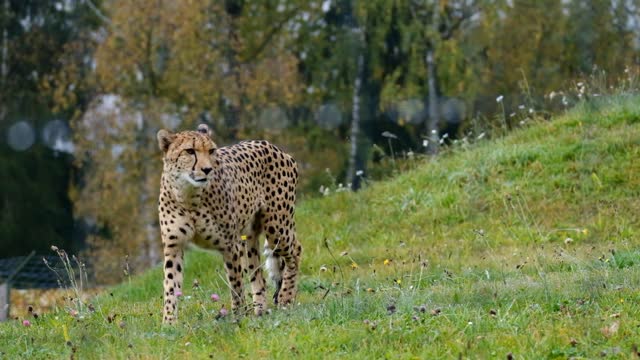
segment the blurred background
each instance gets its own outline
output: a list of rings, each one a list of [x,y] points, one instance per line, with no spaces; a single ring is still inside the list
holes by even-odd
[[[82,255],[94,273],[94,283],[118,282],[127,272],[138,272],[158,262],[160,254],[156,207],[161,161],[154,134],[161,128],[184,131],[205,122],[214,130],[214,140],[221,146],[246,139],[265,138],[277,144],[296,157],[302,174],[300,199],[321,196],[330,191],[359,187],[402,171],[406,159],[425,161],[457,143],[468,143],[516,128],[533,119],[545,118],[569,108],[586,96],[602,96],[611,91],[634,87],[640,55],[640,3],[636,0],[254,0],[135,0],[0,0],[0,258],[6,259],[31,253],[51,254],[51,244]],[[15,259],[0,270],[0,280],[17,266]]]

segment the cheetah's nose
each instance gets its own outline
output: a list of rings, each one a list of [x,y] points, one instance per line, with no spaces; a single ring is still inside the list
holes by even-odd
[[[202,171],[206,174],[204,175],[208,175],[212,170],[212,168],[208,167],[204,168],[202,168]]]

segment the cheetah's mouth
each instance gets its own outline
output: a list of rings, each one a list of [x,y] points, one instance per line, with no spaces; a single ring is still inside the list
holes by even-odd
[[[196,178],[192,176],[190,176],[191,180],[195,181],[198,185],[201,185],[207,182],[207,180],[209,180],[206,176],[201,178]]]
[[[193,177],[192,175],[184,174],[183,173],[183,178],[189,183],[193,186],[197,187],[201,187],[205,185],[207,183],[208,179],[207,177],[197,178]]]

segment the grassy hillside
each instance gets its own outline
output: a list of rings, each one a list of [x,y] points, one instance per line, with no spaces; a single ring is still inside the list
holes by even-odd
[[[457,358],[559,358],[632,357],[640,340],[640,98],[620,97],[586,105],[550,122],[537,123],[513,132],[507,137],[458,148],[431,162],[417,162],[415,168],[388,182],[374,184],[358,193],[341,192],[300,204],[297,215],[300,238],[305,246],[299,305],[258,318],[217,317],[222,305],[230,302],[219,255],[191,251],[186,258],[186,285],[197,279],[200,287],[187,286],[181,301],[180,325],[170,329],[161,327],[161,273],[158,268],[108,291],[92,301],[93,311],[84,308],[74,317],[70,308],[31,319],[28,327],[19,320],[0,325],[0,358],[47,358],[51,357],[104,358]],[[212,302],[211,293],[221,294],[221,302]]]

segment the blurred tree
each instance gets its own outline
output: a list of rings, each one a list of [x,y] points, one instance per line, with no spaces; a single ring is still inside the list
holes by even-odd
[[[416,2],[361,1],[337,1],[325,17],[327,25],[321,29],[324,39],[311,53],[304,62],[309,81],[322,91],[322,97],[337,99],[344,109],[351,103],[351,146],[346,181],[357,190],[360,177],[356,176],[356,170],[364,170],[370,144],[381,139],[381,134],[392,127],[383,111],[395,110],[400,102],[414,98],[420,99],[431,94],[433,115],[440,108],[437,99],[441,90],[437,63],[441,61],[445,64],[440,71],[445,73],[446,85],[455,86],[455,90],[459,90],[462,76],[470,76],[468,72],[460,71],[459,64],[463,64],[463,56],[455,44],[459,33],[463,31],[465,23],[478,11],[477,1]],[[437,134],[438,116],[432,116],[427,130],[435,130],[435,141],[430,142],[437,146]],[[439,55],[434,55],[439,47],[448,50]],[[407,124],[401,118],[399,130]],[[357,138],[361,133],[367,140]],[[426,62],[429,54],[433,61]]]
[[[567,30],[566,47],[569,55],[565,62],[567,71],[566,77],[574,77],[581,74],[589,74],[596,69],[604,69],[612,74],[621,74],[625,67],[632,64],[636,53],[634,44],[637,34],[634,34],[630,26],[634,22],[632,9],[629,3],[622,1],[586,0],[588,1],[572,1],[568,3],[566,8],[567,18],[572,20],[567,22]]]
[[[0,180],[3,190],[0,194],[0,240],[2,256],[12,256],[25,254],[32,250],[44,252],[53,244],[72,250],[78,250],[80,244],[74,241],[74,225],[71,204],[67,195],[67,187],[71,179],[69,146],[63,147],[65,124],[68,113],[52,113],[52,97],[41,89],[42,80],[59,69],[61,65],[57,60],[63,52],[66,45],[78,38],[81,33],[94,29],[97,23],[94,12],[82,1],[47,2],[32,0],[1,0],[0,5],[0,131],[3,137],[0,143]]]
[[[142,105],[132,103],[117,95],[104,95],[95,99],[81,117],[75,123],[76,135],[76,162],[82,172],[81,182],[72,185],[70,192],[76,214],[83,217],[95,230],[88,236],[89,254],[101,260],[93,266],[97,277],[100,282],[111,282],[119,280],[123,276],[122,267],[127,256],[132,271],[141,270],[153,264],[160,258],[156,211],[158,184],[158,175],[161,170],[156,142],[148,140],[154,136],[154,130],[150,127],[170,117],[176,118],[175,106],[171,106],[161,100],[150,99]]]
[[[483,90],[474,97],[475,112],[494,113],[496,109],[495,97],[503,94],[506,113],[518,112],[522,109],[541,109],[544,95],[565,90],[573,83],[585,79],[594,74],[594,70],[606,70],[605,87],[609,86],[624,74],[625,68],[637,64],[637,53],[632,26],[634,19],[633,7],[627,2],[603,0],[585,1],[579,0],[561,1],[553,0],[535,1],[521,0],[509,1],[497,0],[491,2],[491,6],[483,6],[479,20],[463,39],[464,43],[477,49],[479,56],[473,57],[474,73],[478,74],[478,86]]]
[[[148,97],[160,98],[185,107],[186,117],[191,124],[205,113],[213,119],[218,134],[224,138],[232,137],[235,131],[250,131],[252,110],[274,104],[289,105],[296,103],[300,93],[295,57],[285,48],[283,38],[270,33],[277,33],[296,10],[280,13],[270,6],[270,2],[258,2],[247,5],[237,2],[225,7],[215,1],[149,1],[115,1],[112,6],[112,28],[105,41],[98,46],[96,54],[98,82],[103,92],[121,94],[129,99],[143,101]],[[230,116],[233,120],[225,121],[224,116]]]
[[[544,93],[552,89],[556,90],[560,89],[563,81],[562,66],[566,54],[563,50],[564,45],[567,21],[564,15],[562,2],[555,0],[536,1],[516,0],[511,6],[505,5],[496,11],[505,11],[503,20],[499,14],[493,18],[498,21],[497,28],[490,30],[493,38],[487,49],[486,85],[492,87],[495,94],[502,94],[508,97],[504,102],[519,102],[511,105],[517,106],[526,98],[531,102],[536,92]],[[535,104],[529,103],[529,108]]]
[[[480,12],[479,1],[472,0],[450,1],[437,0],[432,2],[417,2],[409,5],[412,16],[411,21],[412,27],[419,26],[415,29],[420,43],[424,44],[424,49],[416,54],[424,56],[427,76],[428,112],[428,120],[426,126],[428,141],[427,151],[431,154],[437,154],[440,141],[439,134],[439,129],[442,124],[440,112],[441,103],[439,99],[442,89],[440,80],[439,63],[445,61],[451,63],[460,62],[460,45],[456,44],[456,39],[470,20]],[[453,69],[449,68],[445,76],[449,78],[456,78],[465,73],[455,66]],[[420,32],[419,23],[428,24]],[[490,2],[485,2],[486,6]],[[455,44],[452,48],[451,43]]]

